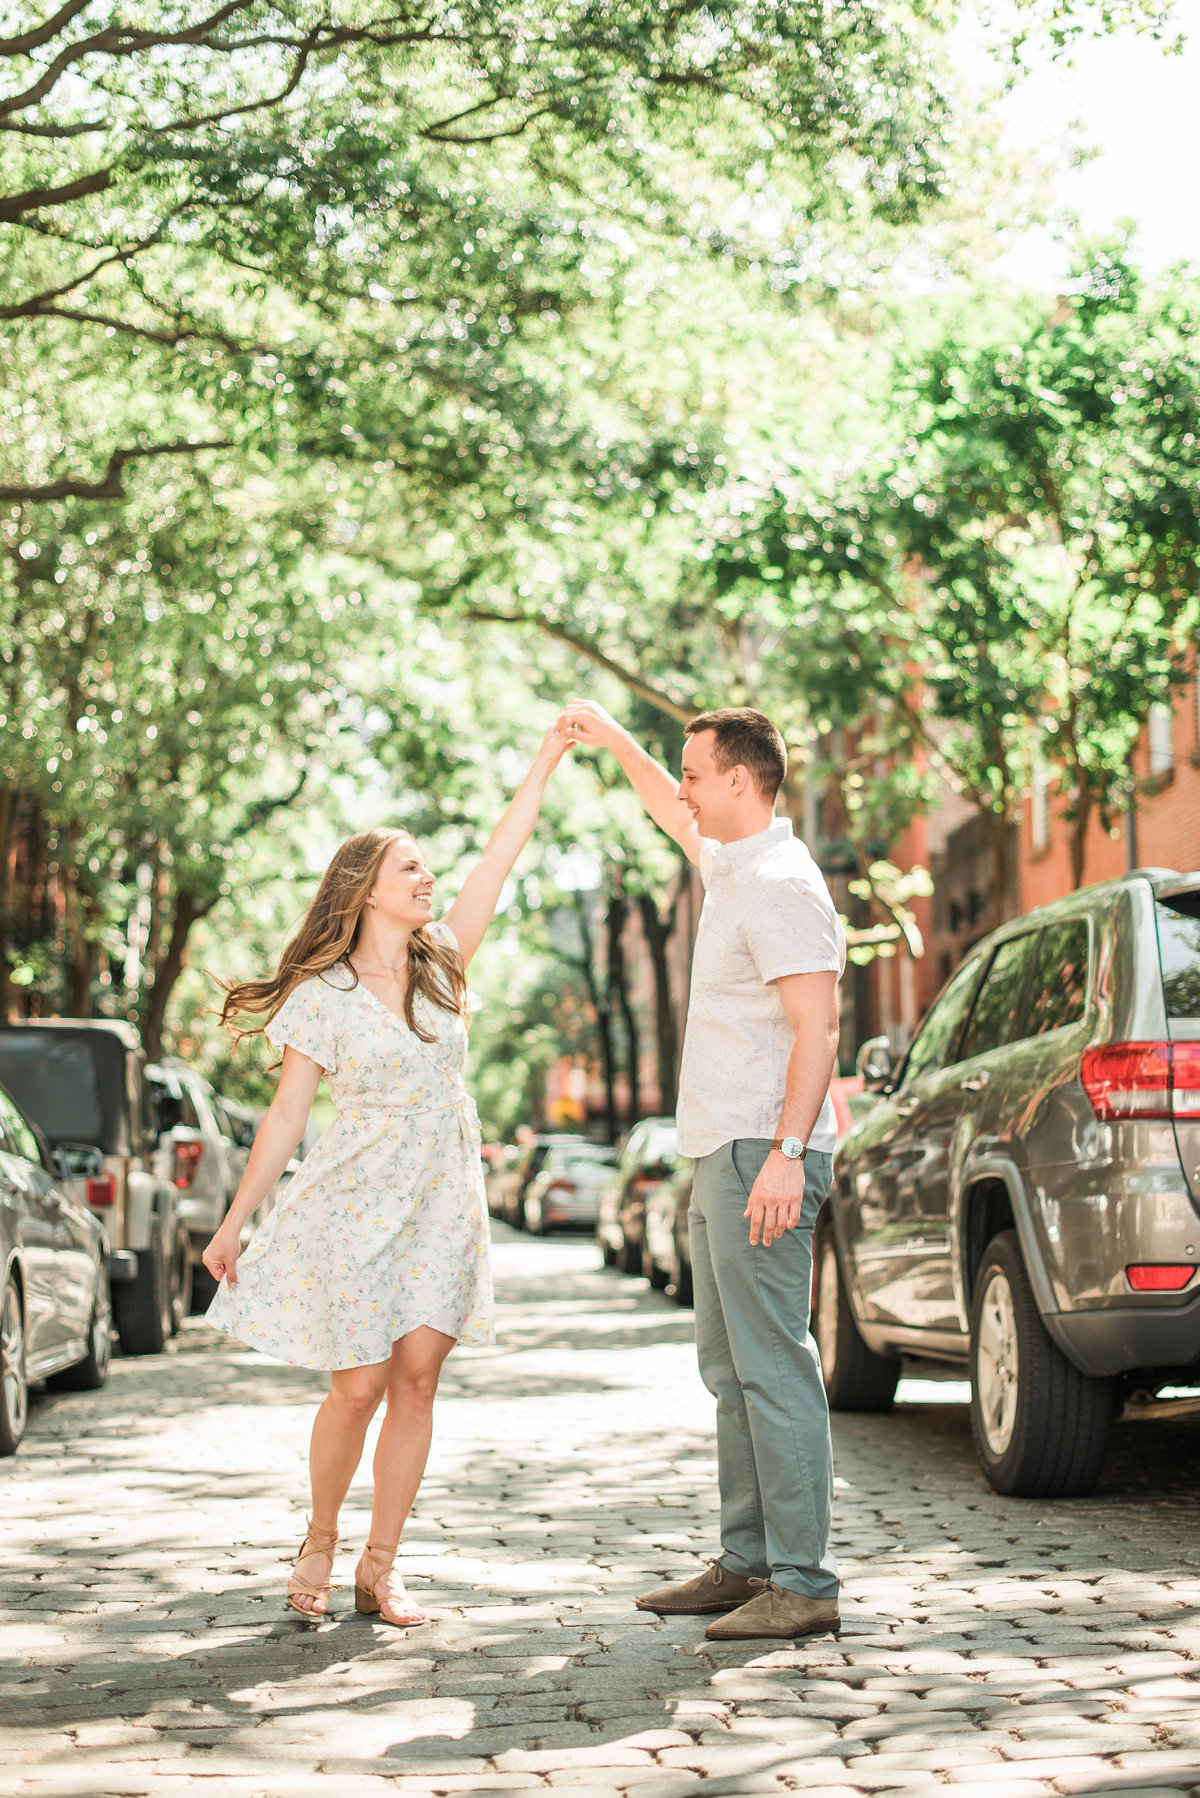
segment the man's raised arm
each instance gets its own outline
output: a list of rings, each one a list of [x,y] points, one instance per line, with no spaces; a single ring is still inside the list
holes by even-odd
[[[560,725],[572,739],[583,747],[608,749],[615,755],[638,797],[655,823],[680,846],[691,862],[698,863],[702,836],[689,809],[679,795],[678,782],[640,746],[626,729],[593,701],[579,700],[568,703],[560,718]]]

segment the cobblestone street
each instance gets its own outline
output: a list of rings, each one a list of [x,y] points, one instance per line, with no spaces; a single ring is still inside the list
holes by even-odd
[[[706,1644],[703,1619],[659,1621],[632,1609],[635,1593],[695,1570],[717,1548],[710,1404],[696,1373],[689,1312],[600,1266],[591,1242],[525,1240],[496,1226],[500,1349],[458,1352],[446,1368],[430,1470],[402,1553],[410,1590],[432,1610],[430,1625],[405,1633],[355,1615],[349,1576],[366,1530],[370,1483],[365,1466],[346,1507],[331,1618],[314,1630],[284,1611],[280,1593],[304,1523],[306,1437],[323,1376],[277,1366],[221,1340],[194,1319],[169,1357],[118,1363],[105,1393],[39,1398],[22,1453],[4,1466],[2,1790],[42,1798],[145,1794],[279,1798],[568,1790],[577,1798],[628,1791],[642,1798],[800,1790],[809,1795],[973,1790],[1004,1798],[1094,1793],[1200,1792],[1200,1434],[1195,1425],[1120,1425],[1098,1497],[1048,1505],[1000,1499],[981,1481],[955,1390],[908,1381],[892,1417],[837,1419],[837,1546],[846,1580],[842,1634],[799,1644]]]

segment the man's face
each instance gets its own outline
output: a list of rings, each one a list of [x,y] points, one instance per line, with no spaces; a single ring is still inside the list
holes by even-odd
[[[682,773],[677,795],[691,811],[702,836],[725,842],[727,831],[733,826],[736,806],[734,769],[718,770],[712,755],[716,739],[712,730],[703,730],[686,739],[682,760]]]

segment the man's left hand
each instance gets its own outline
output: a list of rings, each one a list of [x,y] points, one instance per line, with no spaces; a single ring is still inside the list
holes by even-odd
[[[805,1172],[803,1160],[790,1160],[774,1149],[769,1154],[752,1188],[744,1216],[750,1219],[750,1245],[768,1247],[787,1232],[797,1227],[800,1221],[805,1189]]]

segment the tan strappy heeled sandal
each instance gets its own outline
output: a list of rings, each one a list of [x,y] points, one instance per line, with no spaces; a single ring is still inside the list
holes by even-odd
[[[386,1594],[379,1596],[379,1588],[392,1572],[398,1545],[386,1546],[368,1543],[355,1573],[355,1608],[362,1615],[380,1615],[382,1621],[398,1626],[413,1626],[427,1621],[426,1615],[404,1593],[405,1608],[400,1607],[397,1600]]]
[[[326,1615],[338,1532],[315,1529],[310,1520],[306,1519],[306,1534],[301,1543],[295,1566],[289,1578],[286,1591],[286,1604],[303,1617],[320,1619]],[[313,1583],[299,1572],[303,1562],[318,1555],[326,1557],[328,1561],[327,1577],[324,1583]],[[303,1606],[294,1602],[299,1595],[323,1601],[320,1609]]]

